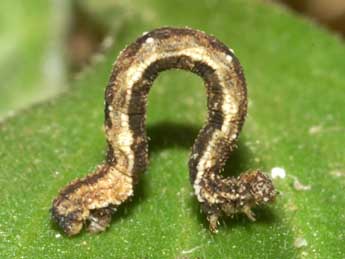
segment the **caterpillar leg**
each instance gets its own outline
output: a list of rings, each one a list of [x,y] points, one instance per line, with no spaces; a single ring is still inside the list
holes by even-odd
[[[112,207],[108,207],[106,208],[92,210],[88,218],[89,223],[87,227],[88,231],[91,233],[97,233],[105,231],[106,229],[110,224],[112,217],[112,215],[115,211],[115,209],[110,208]]]
[[[212,176],[213,177],[206,177],[201,181],[200,196],[203,200],[202,204],[203,209],[207,216],[209,223],[209,227],[212,232],[217,232],[218,222],[219,218],[223,216],[228,216],[232,217],[236,214],[241,213],[245,214],[251,221],[255,221],[255,215],[251,209],[256,206],[260,206],[271,203],[275,200],[276,192],[272,182],[270,178],[258,170],[245,173],[236,178],[234,177],[224,178]]]

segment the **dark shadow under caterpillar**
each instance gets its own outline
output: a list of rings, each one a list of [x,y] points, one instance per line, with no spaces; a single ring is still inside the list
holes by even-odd
[[[222,177],[220,173],[231,151],[236,147],[235,143],[244,122],[247,110],[247,94],[244,76],[239,62],[232,51],[215,38],[200,31],[184,28],[160,28],[145,34],[121,52],[113,68],[105,94],[105,130],[108,146],[106,162],[98,167],[96,171],[84,178],[75,180],[62,189],[52,205],[52,217],[63,229],[66,234],[71,235],[79,233],[83,225],[87,221],[90,232],[104,231],[111,221],[111,216],[118,206],[133,195],[133,189],[141,171],[145,170],[148,164],[148,143],[145,124],[147,96],[151,86],[159,72],[173,68],[191,71],[203,78],[207,91],[207,101],[208,113],[207,122],[201,130],[193,146],[189,163],[190,179],[196,196],[210,224],[210,230],[216,233],[219,216],[232,216],[237,213],[245,213],[251,220],[255,220],[251,208],[256,205],[261,205],[275,201],[276,192],[270,179],[258,170],[249,171],[237,177]]]

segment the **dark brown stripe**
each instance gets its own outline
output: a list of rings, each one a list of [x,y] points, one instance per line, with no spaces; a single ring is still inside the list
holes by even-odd
[[[98,180],[106,175],[109,169],[109,165],[106,164],[101,166],[100,170],[93,174],[85,177],[86,178],[76,180],[76,181],[71,184],[67,185],[63,190],[61,190],[59,195],[58,198],[64,198],[71,193],[72,193],[83,185],[91,185],[97,182]]]

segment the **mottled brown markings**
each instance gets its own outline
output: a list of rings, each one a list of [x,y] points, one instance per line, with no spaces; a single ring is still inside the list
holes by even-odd
[[[107,173],[108,167],[109,166],[104,166],[96,173],[98,174],[93,174],[89,175],[82,179],[75,181],[74,181],[68,185],[63,189],[60,191],[60,195],[64,197],[67,197],[69,194],[74,192],[74,191],[82,186],[86,185],[90,185],[94,184],[97,180],[101,178]]]
[[[89,221],[89,231],[94,232],[104,231],[110,222],[112,211],[133,194],[133,186],[138,180],[139,173],[145,170],[148,164],[148,143],[145,124],[147,96],[153,82],[160,72],[171,68],[188,70],[202,77],[207,91],[208,120],[200,132],[193,146],[189,163],[190,179],[197,197],[209,221],[211,230],[216,231],[219,217],[223,215],[232,216],[237,213],[245,213],[249,218],[254,220],[254,214],[250,211],[253,206],[272,202],[276,194],[270,179],[259,171],[251,171],[236,177],[223,178],[220,174],[230,153],[236,146],[235,142],[242,127],[247,112],[247,94],[244,76],[239,61],[225,45],[213,37],[202,32],[190,29],[162,28],[150,32],[139,38],[121,52],[113,68],[105,94],[105,129],[108,146],[106,161],[91,175],[71,183],[61,190],[59,195],[53,202],[52,213],[53,217],[69,236],[79,233],[85,221]]]

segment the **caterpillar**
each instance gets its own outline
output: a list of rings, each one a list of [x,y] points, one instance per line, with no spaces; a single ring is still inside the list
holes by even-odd
[[[74,235],[79,233],[85,223],[91,232],[100,232],[105,230],[110,223],[112,215],[117,207],[132,196],[140,174],[148,167],[148,138],[146,134],[146,106],[148,93],[153,82],[160,72],[170,69],[183,69],[199,75],[203,79],[207,92],[207,103],[208,113],[207,120],[200,132],[193,146],[189,162],[190,179],[196,197],[209,222],[210,230],[216,233],[220,217],[244,213],[250,220],[255,220],[255,216],[251,209],[255,206],[270,203],[275,200],[276,191],[270,178],[258,170],[248,171],[237,177],[224,177],[220,174],[230,154],[236,147],[236,141],[243,125],[247,111],[247,94],[245,78],[240,64],[233,51],[214,37],[193,29],[164,27],[145,33],[121,52],[113,66],[112,72],[105,93],[105,132],[108,149],[105,161],[92,173],[83,178],[73,181],[61,190],[53,201],[51,210],[53,218],[67,235]]]

